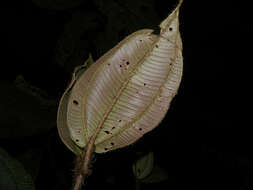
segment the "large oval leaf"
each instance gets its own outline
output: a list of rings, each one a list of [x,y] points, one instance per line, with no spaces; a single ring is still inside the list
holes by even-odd
[[[88,68],[75,83],[69,93],[67,101],[64,108],[65,115],[59,115],[66,118],[59,118],[69,130],[69,136],[72,140],[71,144],[75,143],[80,148],[84,148],[91,139],[95,142],[95,152],[100,153],[112,150],[129,145],[137,140],[144,134],[156,127],[163,118],[169,108],[171,100],[177,92],[181,80],[183,63],[182,58],[182,45],[179,30],[179,24],[178,17],[180,4],[174,10],[160,25],[161,31],[159,35],[152,34],[152,30],[146,29],[138,31],[127,37]]]

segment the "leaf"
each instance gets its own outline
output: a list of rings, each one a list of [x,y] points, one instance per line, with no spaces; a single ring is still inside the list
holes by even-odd
[[[149,175],[153,169],[154,159],[154,154],[153,152],[149,152],[149,153],[143,156],[139,159],[133,164],[133,171],[134,175],[137,180],[143,179]]]
[[[154,167],[150,174],[151,175],[149,175],[146,177],[142,179],[141,180],[142,183],[156,183],[167,180],[168,178],[168,174],[166,170],[156,165],[154,165]]]
[[[14,83],[10,83],[9,81],[0,81],[1,90],[0,97],[0,115],[1,113],[0,122],[1,123],[0,130],[0,138],[14,138],[21,137],[30,136],[41,133],[46,132],[50,129],[55,126],[55,117],[57,109],[56,102],[52,100],[47,99],[45,93],[39,89],[28,84],[20,74]]]
[[[170,106],[171,101],[177,92],[181,80],[183,64],[182,51],[182,44],[179,29],[179,9],[181,2],[168,17],[159,25],[161,29],[160,35],[153,34],[153,30],[147,29],[140,30],[130,35],[123,40],[89,67],[74,83],[72,80],[71,91],[69,86],[64,94],[59,108],[58,123],[66,128],[64,138],[66,138],[65,144],[73,151],[74,144],[81,148],[92,148],[93,143],[95,146],[95,152],[101,153],[121,148],[133,143],[146,133],[155,128],[165,116]]]
[[[26,170],[31,176],[33,180],[35,180],[39,172],[40,167],[40,163],[42,154],[42,151],[39,149],[31,149],[22,154],[18,159],[22,164]]]
[[[35,190],[35,187],[32,180],[31,176],[26,172],[21,164],[16,160],[10,157],[4,150],[0,148],[0,189],[7,190]]]
[[[79,66],[77,66],[74,70],[75,80],[78,80],[80,77],[88,67],[94,63],[93,59],[91,54],[89,54],[89,57],[83,65]]]
[[[72,79],[68,87],[64,93],[60,101],[57,116],[57,126],[59,135],[64,144],[74,153],[78,155],[82,152],[80,148],[74,143],[70,137],[70,132],[66,122],[67,116],[67,105],[69,100],[69,96],[73,86],[79,78],[81,74],[85,72],[85,71],[89,66],[93,64],[93,60],[91,55],[90,53],[89,57],[84,64],[75,68],[72,77]]]

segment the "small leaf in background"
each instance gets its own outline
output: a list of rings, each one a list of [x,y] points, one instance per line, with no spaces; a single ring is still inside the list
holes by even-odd
[[[30,174],[34,181],[35,181],[37,176],[39,172],[40,167],[40,163],[42,154],[42,151],[39,149],[32,149],[25,152],[25,153],[21,155],[18,159],[23,165],[27,172]]]
[[[167,180],[168,178],[168,174],[166,170],[156,165],[154,165],[154,167],[150,174],[150,176],[149,174],[146,178],[142,179],[141,180],[142,183],[156,183]]]
[[[89,57],[87,61],[87,67],[89,67],[92,63],[93,65],[94,61],[91,53],[89,53]]]
[[[149,153],[145,155],[136,161],[133,165],[133,171],[135,178],[139,180],[144,178],[148,176],[148,174],[149,176],[152,170],[153,170],[154,160],[154,154],[153,152],[149,152]]]
[[[30,136],[41,133],[46,132],[50,129],[55,126],[56,102],[52,100],[47,99],[45,93],[39,89],[28,84],[21,75],[18,75],[16,81],[12,83],[8,81],[0,81],[1,90],[0,97],[0,124],[1,122],[0,131],[0,138],[14,138],[21,137]]]
[[[35,187],[31,177],[25,170],[21,163],[20,163],[16,160],[10,157],[7,152],[0,148],[0,189],[3,190],[35,190]]]
[[[85,71],[90,65],[94,63],[91,53],[90,52],[89,57],[85,62],[84,64],[79,66],[75,67],[74,72],[74,76],[72,77],[76,78],[73,80],[78,80],[79,78]]]

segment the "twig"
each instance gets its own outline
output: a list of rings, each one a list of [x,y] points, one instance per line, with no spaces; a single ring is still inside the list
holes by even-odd
[[[90,167],[91,169],[90,163],[91,157],[94,151],[94,146],[95,138],[91,138],[88,143],[87,148],[86,146],[86,151],[84,151],[84,154],[80,156],[77,156],[76,169],[76,173],[73,186],[73,190],[80,190],[85,181],[85,178],[91,174],[91,172]]]

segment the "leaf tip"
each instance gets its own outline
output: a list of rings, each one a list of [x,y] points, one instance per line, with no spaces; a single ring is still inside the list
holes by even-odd
[[[178,17],[179,14],[179,10],[183,2],[183,0],[179,0],[179,2],[175,9],[173,10],[171,14],[169,14],[169,16],[164,20],[160,23],[159,27],[162,29],[164,29],[168,28],[168,27],[173,19]]]

